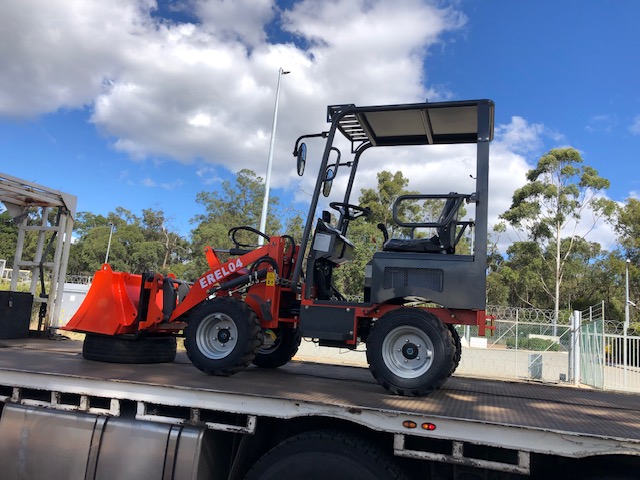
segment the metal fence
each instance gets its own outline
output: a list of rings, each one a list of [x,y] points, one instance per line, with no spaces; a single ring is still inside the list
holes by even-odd
[[[457,374],[507,379],[525,379],[555,383],[572,381],[571,339],[570,316],[567,312],[561,312],[556,321],[553,310],[496,306],[489,305],[486,313],[494,317],[493,324],[495,328],[491,337],[483,338],[477,336],[477,327],[457,327],[463,339],[464,351]]]
[[[625,327],[624,323],[606,320],[604,307],[595,306],[581,313],[581,376],[582,382],[598,388],[636,392],[640,392],[640,332]]]
[[[93,276],[73,275],[67,275],[64,283],[79,284],[87,285],[91,283]],[[6,267],[7,263],[5,259],[0,259],[0,280],[10,281],[13,273],[13,269]],[[19,274],[18,283],[26,283],[31,281],[33,273],[31,270],[19,270]],[[51,278],[51,271],[44,271],[44,277],[45,281],[49,282]]]

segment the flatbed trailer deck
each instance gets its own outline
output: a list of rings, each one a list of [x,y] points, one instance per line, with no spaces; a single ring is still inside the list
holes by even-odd
[[[256,425],[265,420],[322,419],[327,423],[345,422],[365,431],[378,432],[392,438],[394,456],[526,475],[532,473],[532,456],[578,460],[616,456],[640,460],[640,399],[635,395],[537,384],[475,379],[455,376],[440,390],[424,398],[409,398],[390,395],[380,387],[364,368],[294,361],[276,370],[250,368],[232,377],[210,377],[194,368],[184,354],[179,353],[174,363],[161,365],[129,365],[100,363],[84,360],[80,353],[80,341],[2,340],[0,344],[0,402],[53,410],[83,412],[115,418],[135,410],[135,420],[180,425],[200,425],[210,429],[246,435],[255,433]],[[479,448],[505,453],[492,456],[472,452]]]

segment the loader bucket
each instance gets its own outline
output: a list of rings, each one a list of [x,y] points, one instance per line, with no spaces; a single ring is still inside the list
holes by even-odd
[[[86,333],[95,333],[109,335],[136,333],[137,329],[136,318],[138,314],[138,307],[142,282],[142,276],[123,272],[114,272],[108,264],[104,264],[101,269],[95,273],[93,281],[85,299],[75,314],[63,329],[71,331]]]

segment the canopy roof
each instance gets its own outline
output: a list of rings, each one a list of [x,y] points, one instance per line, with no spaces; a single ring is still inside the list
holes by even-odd
[[[476,100],[470,101],[427,103],[404,105],[361,107],[350,105],[328,106],[328,121],[332,121],[335,115],[342,115],[338,123],[338,128],[345,137],[352,142],[355,148],[364,143],[369,143],[373,146],[390,146],[436,144],[476,143],[480,141],[489,141],[493,139],[494,105],[491,100]],[[489,109],[489,115],[479,115],[479,109]],[[481,120],[488,117],[488,122]]]

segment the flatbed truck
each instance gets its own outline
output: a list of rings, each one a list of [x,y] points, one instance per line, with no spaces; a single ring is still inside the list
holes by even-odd
[[[294,360],[277,370],[252,367],[231,377],[210,377],[195,369],[182,351],[171,364],[138,365],[110,364],[82,359],[80,342],[37,339],[0,340],[0,479],[240,479],[341,478],[497,479],[604,478],[627,479],[640,477],[640,399],[633,395],[596,390],[453,376],[442,389],[422,398],[393,396],[381,388],[364,368]]]

